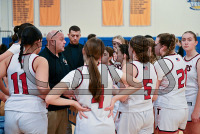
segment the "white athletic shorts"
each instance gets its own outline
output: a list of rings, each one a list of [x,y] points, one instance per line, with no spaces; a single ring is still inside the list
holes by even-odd
[[[114,121],[112,117],[108,118],[107,116],[99,118],[97,117],[92,113],[94,111],[90,111],[88,112],[84,112],[84,114],[89,118],[87,119],[83,117],[82,118],[81,120],[78,114],[77,113],[76,121],[75,134],[115,134],[115,128]]]
[[[133,112],[135,113],[127,112],[122,112],[120,115],[120,119],[117,134],[152,134],[154,129],[153,129],[154,124],[154,120],[153,109],[151,109],[146,111],[140,112]]]
[[[177,129],[183,130],[185,129],[187,122],[188,114],[188,110],[187,108],[181,109],[172,109],[156,107],[154,108],[155,112],[155,127],[159,129],[159,131],[168,132],[175,132],[179,130]]]
[[[48,122],[47,114],[45,113],[27,113],[23,112],[9,111],[5,111],[5,124],[4,129],[6,134],[22,134],[20,133],[29,134],[47,134],[47,130]]]

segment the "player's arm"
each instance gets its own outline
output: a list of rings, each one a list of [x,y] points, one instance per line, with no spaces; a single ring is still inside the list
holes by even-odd
[[[9,57],[7,57],[7,58],[0,62],[0,81],[1,79],[0,84],[0,89],[5,93],[0,92],[1,99],[0,97],[0,99],[4,101],[7,101],[5,100],[9,97],[4,94],[8,94],[9,96],[9,93],[5,87],[3,83],[2,78],[6,76],[7,72],[7,68],[10,60],[11,60],[11,56]]]
[[[0,79],[0,89],[5,95],[9,95],[9,89],[5,87],[5,86],[2,79]]]
[[[9,62],[11,57],[9,57],[0,62],[0,78],[2,81],[2,78],[6,76],[7,72],[8,60]]]
[[[156,101],[158,97],[158,95],[159,87],[162,81],[163,77],[167,74],[169,73],[167,72],[170,72],[172,68],[172,64],[173,66],[172,62],[166,59],[163,60],[163,59],[160,60],[155,62],[154,64],[155,70],[157,74],[157,79],[156,88],[153,95],[152,101]],[[167,65],[168,65],[168,69],[164,71],[167,71],[165,72],[162,70],[165,68],[161,68],[166,65]],[[158,62],[161,61],[160,63]]]
[[[10,97],[6,95],[0,91],[0,100],[3,100],[1,101],[6,102],[6,100]]]
[[[69,105],[73,106],[79,111],[90,111],[90,109],[86,108],[84,108],[76,101],[68,99],[61,98],[60,96],[68,90],[68,88],[66,84],[65,87],[63,83],[59,83],[50,91],[45,100],[47,104],[57,105],[62,106]]]
[[[114,108],[114,103],[115,105],[116,101],[120,100],[121,101],[125,101],[129,95],[133,94],[134,93],[142,88],[142,85],[140,81],[139,83],[139,80],[135,78],[137,74],[137,70],[136,67],[130,64],[131,65],[127,65],[128,68],[127,69],[122,69],[123,70],[123,74],[122,75],[121,80],[124,84],[127,87],[119,90],[121,91],[119,92],[118,95],[113,96],[115,97],[112,97],[111,103],[109,107],[105,108],[105,111],[109,111],[109,110],[111,111],[108,117],[110,117],[112,115],[112,111]],[[123,68],[125,67],[126,68],[126,66],[123,66]],[[128,70],[130,71],[125,71]]]
[[[152,99],[153,102],[157,100],[158,96],[158,92],[160,84],[161,84],[161,80],[157,80],[155,91],[154,91]]]
[[[7,51],[0,55],[0,62],[7,58],[8,57],[12,55],[13,55],[13,53],[7,50]]]
[[[62,106],[69,105],[73,106],[79,111],[91,111],[87,108],[84,108],[76,101],[68,99],[66,99],[59,97],[63,94],[66,94],[66,92],[70,86],[73,80],[73,79],[75,72],[76,71],[72,71],[66,75],[61,81],[60,83],[59,83],[50,91],[45,100],[47,104],[57,105]]]
[[[129,64],[125,64],[122,69],[123,74],[121,78],[122,83],[126,86],[129,85],[129,87],[130,87],[134,88],[132,89],[137,88],[137,89],[140,88],[138,89],[142,88],[142,83],[137,80],[139,79],[135,78],[137,74],[137,70],[135,66],[131,64],[127,63]]]
[[[116,101],[118,99],[123,102],[126,101],[126,100],[128,97],[130,95],[142,88],[142,84],[140,83],[138,79],[134,78],[137,76],[138,72],[138,71],[135,65],[131,64],[128,64],[125,66],[123,66],[123,73],[121,80],[123,81],[125,88],[121,88],[119,93],[117,94],[120,96],[116,97]],[[126,67],[126,69],[124,69],[124,67]],[[127,73],[124,73],[125,72]]]
[[[37,90],[38,89],[40,94],[39,97],[42,97],[40,98],[45,99],[46,96],[49,92],[50,91],[48,83],[49,68],[47,60],[44,58],[39,56],[39,57],[36,58],[33,64],[34,69],[36,73],[35,74],[36,82],[37,86]]]
[[[198,89],[199,87],[197,96],[196,100],[196,103],[194,109],[194,111],[192,113],[191,118],[193,122],[198,122],[199,120],[200,106],[200,60],[197,61],[197,67],[196,65],[197,71],[198,85]]]

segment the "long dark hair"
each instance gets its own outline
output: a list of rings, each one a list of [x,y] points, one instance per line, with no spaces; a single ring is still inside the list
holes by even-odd
[[[119,48],[122,54],[126,54],[126,60],[127,60],[131,59],[129,57],[128,49],[128,45],[126,44],[123,44],[119,45]]]
[[[108,46],[106,46],[105,49],[109,54],[109,57],[113,57],[114,50],[110,47]],[[113,64],[111,60],[110,59],[109,62],[112,66]]]
[[[22,60],[23,50],[24,46],[29,45],[33,46],[35,41],[41,40],[42,38],[42,34],[39,29],[38,29],[34,26],[28,26],[30,27],[26,27],[23,31],[21,37],[20,51],[19,58],[18,58],[20,65],[21,63],[21,68],[23,68],[22,64]]]
[[[139,35],[134,37],[130,40],[130,47],[132,47],[136,54],[136,56],[139,62],[144,63],[146,63],[150,61],[150,58],[148,53],[149,43],[149,41],[143,36]]]
[[[24,23],[20,25],[14,27],[13,32],[14,30],[14,35],[10,38],[12,38],[12,42],[8,45],[11,47],[14,42],[21,39],[21,35],[23,30],[27,27],[30,26],[34,26],[32,24],[28,23]]]
[[[90,80],[89,83],[89,90],[93,96],[95,100],[95,101],[100,102],[100,96],[102,93],[101,86],[101,76],[96,63],[94,62],[97,61],[101,56],[102,58],[103,53],[105,49],[104,43],[99,39],[94,37],[90,39],[89,39],[84,46],[84,49],[86,53],[87,58],[89,58],[89,62],[88,64]]]
[[[168,55],[175,49],[176,39],[175,35],[173,34],[165,33],[161,33],[163,34],[160,34],[156,37],[159,37],[159,43],[162,45],[167,46],[167,50],[164,56],[161,57],[163,57]]]

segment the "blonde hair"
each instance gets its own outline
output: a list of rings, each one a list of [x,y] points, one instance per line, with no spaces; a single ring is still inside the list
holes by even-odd
[[[125,44],[125,39],[120,35],[116,35],[118,36],[114,36],[112,40],[113,41],[114,39],[118,39],[123,43],[121,44]]]

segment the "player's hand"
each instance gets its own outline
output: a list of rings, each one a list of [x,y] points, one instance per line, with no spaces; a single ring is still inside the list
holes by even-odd
[[[83,107],[76,101],[74,101],[73,106],[79,111],[91,111],[91,109],[84,107]]]
[[[194,110],[191,116],[192,122],[196,123],[199,122],[199,112]]]
[[[106,111],[110,111],[109,116],[108,114],[108,118],[112,116],[113,116],[113,112],[115,101],[116,103],[114,96],[111,101],[111,102],[110,106],[105,108],[104,110]]]
[[[9,97],[10,96],[4,95],[2,99],[3,102],[5,103]]]
[[[82,116],[87,119],[89,118],[81,111],[78,111],[79,117],[81,120],[82,118]]]

